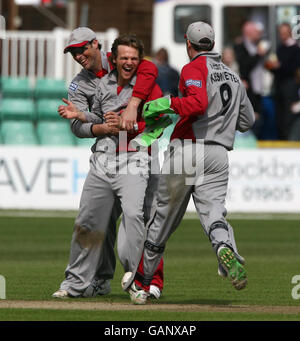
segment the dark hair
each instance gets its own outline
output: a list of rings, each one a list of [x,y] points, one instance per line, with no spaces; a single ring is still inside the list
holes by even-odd
[[[191,42],[192,47],[198,52],[203,51],[210,51],[212,50],[214,46],[214,42],[207,38],[204,38],[199,41],[199,46],[197,43],[197,45]]]
[[[156,53],[156,57],[162,60],[167,63],[169,62],[169,58],[167,49],[165,48],[160,48]]]
[[[142,41],[135,36],[137,35],[131,34],[123,34],[114,40],[111,50],[112,53],[110,57],[110,61],[113,62],[113,59],[116,59],[118,54],[118,46],[123,45],[127,46],[132,47],[138,50],[139,54],[139,58],[142,59],[144,56],[144,46]]]
[[[102,46],[99,42],[98,45],[98,49],[101,50]],[[89,42],[90,45],[92,45],[93,41],[97,38],[93,39],[90,41]]]
[[[284,27],[287,27],[291,32],[292,28],[289,22],[283,22],[279,25],[279,28],[286,26]]]

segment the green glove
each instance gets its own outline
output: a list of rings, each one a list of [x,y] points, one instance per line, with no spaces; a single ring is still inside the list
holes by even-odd
[[[136,137],[130,142],[132,147],[136,148],[136,146],[140,145],[145,147],[149,147],[163,132],[166,127],[173,123],[173,122],[170,117],[166,116],[162,116],[157,120],[153,120],[153,124],[147,125],[144,131]]]
[[[170,108],[171,103],[171,99],[170,96],[165,96],[152,101],[150,101],[144,104],[143,109],[142,116],[145,120],[145,121],[149,118],[154,118],[158,116],[163,113],[166,114],[175,114],[174,110]]]

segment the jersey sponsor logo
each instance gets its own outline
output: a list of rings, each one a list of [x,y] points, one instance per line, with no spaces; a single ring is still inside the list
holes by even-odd
[[[77,89],[78,88],[78,84],[73,82],[72,81],[69,87],[69,90],[72,91],[74,91],[74,93]]]
[[[202,82],[203,81],[199,80],[188,79],[185,83],[185,84],[187,87],[190,86],[195,86],[201,88],[202,86]]]

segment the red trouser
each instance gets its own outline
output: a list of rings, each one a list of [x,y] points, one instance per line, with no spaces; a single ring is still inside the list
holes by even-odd
[[[162,293],[163,287],[164,276],[163,269],[163,258],[161,258],[160,262],[153,276],[151,283],[151,285],[153,285],[157,286],[160,290]],[[143,254],[142,257],[138,267],[137,272],[138,273],[143,276],[144,276],[143,263]],[[140,287],[142,288],[144,287],[141,282],[137,279],[135,278],[134,282]]]

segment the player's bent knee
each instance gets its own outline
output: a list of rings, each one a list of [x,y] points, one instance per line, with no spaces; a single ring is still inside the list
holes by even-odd
[[[125,209],[123,213],[124,215],[128,221],[136,221],[136,220],[140,221],[144,221],[144,214],[143,210],[141,210],[138,212],[135,210],[129,210],[125,211]]]
[[[75,228],[75,238],[78,243],[84,248],[90,248],[95,246],[100,247],[101,247],[105,238],[105,233],[101,231],[94,231],[82,226],[76,225]]]

